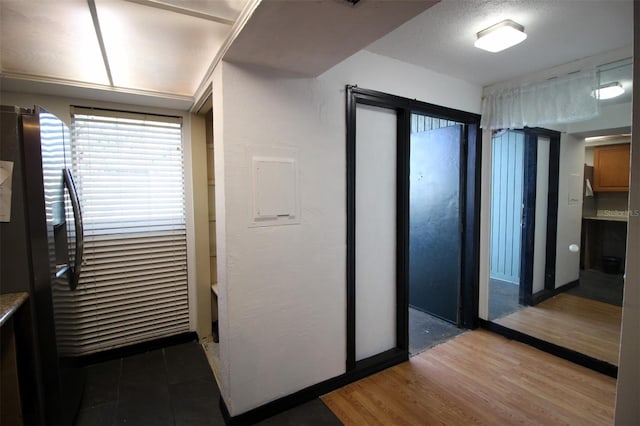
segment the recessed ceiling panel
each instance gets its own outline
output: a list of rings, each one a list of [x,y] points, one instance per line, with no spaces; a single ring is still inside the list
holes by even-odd
[[[224,41],[230,29],[229,25],[222,24],[203,19],[129,2],[117,2],[110,0],[96,0],[98,15],[113,79],[115,86],[185,95],[192,95],[204,76],[213,58]]]
[[[0,0],[0,48],[1,67],[4,72],[107,85],[109,84],[87,2],[83,0],[45,1],[32,1]]]
[[[236,20],[240,13],[247,3],[247,0],[162,0],[162,3],[169,4],[178,7],[192,10],[213,16],[230,20]]]

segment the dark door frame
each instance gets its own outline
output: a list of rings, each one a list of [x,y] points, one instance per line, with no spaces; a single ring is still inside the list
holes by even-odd
[[[346,263],[347,339],[346,368],[347,372],[369,369],[377,365],[391,365],[408,359],[409,245],[409,174],[411,115],[414,112],[465,124],[461,161],[462,201],[460,205],[462,226],[461,284],[459,302],[458,327],[475,328],[478,324],[478,304],[480,193],[481,149],[480,115],[397,96],[346,85],[346,174],[347,238]],[[356,253],[355,249],[356,191],[356,105],[365,105],[394,110],[397,115],[397,161],[396,284],[396,346],[390,350],[356,362],[356,285],[355,267]]]
[[[534,305],[549,297],[555,288],[557,237],[559,177],[560,149],[560,132],[542,128],[525,128],[520,130],[525,134],[524,153],[524,182],[523,205],[523,226],[521,242],[521,274],[519,294],[519,303],[526,306]],[[537,180],[537,158],[538,140],[540,136],[549,138],[550,142],[547,204],[545,274],[544,289],[533,295],[533,280],[535,237],[535,223]]]

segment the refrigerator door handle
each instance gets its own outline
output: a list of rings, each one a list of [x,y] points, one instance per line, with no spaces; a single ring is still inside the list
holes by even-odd
[[[74,265],[70,268],[69,285],[71,290],[75,290],[79,282],[84,248],[84,240],[82,215],[77,191],[71,171],[67,168],[63,169],[64,183],[69,193],[74,216],[75,230],[75,248]]]

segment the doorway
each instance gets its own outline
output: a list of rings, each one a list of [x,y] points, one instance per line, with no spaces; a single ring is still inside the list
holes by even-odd
[[[453,123],[445,127],[438,127],[411,133],[410,162],[410,196],[409,205],[410,211],[409,240],[410,261],[409,284],[409,306],[454,324],[458,323],[460,280],[461,232],[460,213],[460,160],[462,149],[463,128],[461,124]],[[432,117],[420,116],[428,119]]]
[[[524,286],[521,286],[522,237],[524,205],[524,132],[520,130],[499,130],[492,135],[491,223],[490,256],[490,304],[489,309],[490,319],[499,318],[520,309],[524,302]]]
[[[517,130],[511,129],[494,132],[492,139],[491,227],[489,301],[489,320],[495,320],[509,315],[527,306],[534,305],[554,295],[555,291],[559,169],[560,133],[551,130],[536,128],[526,128]]]
[[[582,215],[580,273],[579,286],[569,290],[570,294],[621,307],[623,298],[624,274],[624,266],[626,262],[627,225],[628,217],[628,193],[630,146],[629,136],[608,135],[585,140],[584,182],[585,190],[583,194]],[[598,183],[595,179],[595,167],[598,168]]]
[[[437,316],[439,320],[456,330],[475,327],[478,319],[478,271],[480,151],[479,115],[351,86],[347,88],[347,372],[371,371],[406,360],[409,356],[410,330],[409,322],[410,304]],[[411,287],[412,276],[422,277],[426,288]],[[419,120],[432,122],[432,127],[418,129],[414,126]],[[412,164],[412,157],[423,160],[429,167]],[[426,209],[424,214],[416,214],[421,209]],[[420,238],[417,229],[425,233]],[[412,189],[415,197],[411,203]]]
[[[410,146],[409,213],[409,350],[412,355],[423,351],[460,333],[462,329],[458,328],[460,301],[461,279],[460,273],[462,245],[461,207],[462,181],[461,165],[464,139],[464,124],[412,112],[412,126]]]

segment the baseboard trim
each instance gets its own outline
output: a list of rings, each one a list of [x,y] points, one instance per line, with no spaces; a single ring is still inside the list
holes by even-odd
[[[510,339],[521,342],[556,356],[614,378],[617,378],[618,367],[609,363],[552,343],[543,340],[489,321],[483,319],[479,319],[481,327]]]
[[[535,305],[541,302],[557,295],[579,285],[579,280],[575,280],[556,288],[552,290],[545,289],[536,293],[532,295],[532,299],[533,305]]]
[[[234,416],[230,416],[229,411],[223,398],[221,396],[219,403],[222,415],[227,425],[234,426],[251,425],[328,393],[353,382],[408,360],[408,353],[399,349],[393,349],[370,358],[357,362],[354,370],[308,387],[289,395],[280,398],[241,414]]]
[[[96,363],[108,361],[166,347],[198,340],[198,336],[196,332],[192,331],[157,339],[108,350],[92,354],[84,355],[76,357],[64,357],[60,359],[61,364],[69,366],[81,367]]]

